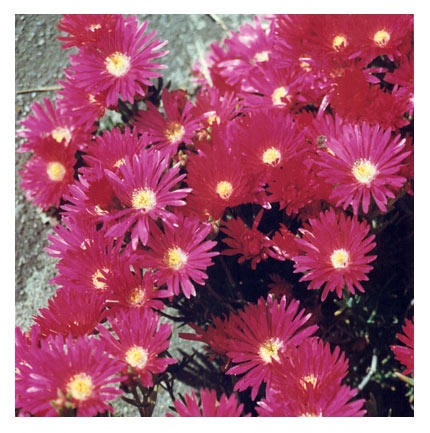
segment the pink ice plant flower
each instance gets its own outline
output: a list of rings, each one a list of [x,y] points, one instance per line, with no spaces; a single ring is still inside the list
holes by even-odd
[[[150,250],[144,252],[139,262],[142,267],[155,269],[154,277],[158,285],[167,284],[170,294],[179,295],[181,289],[187,299],[196,295],[195,287],[191,280],[201,285],[205,284],[204,280],[208,278],[205,269],[213,263],[211,258],[219,254],[215,251],[209,251],[216,245],[215,241],[205,240],[211,229],[210,224],[202,223],[195,217],[185,217],[179,213],[177,221],[174,225],[164,225],[164,233],[153,223],[147,246]]]
[[[397,339],[406,346],[395,345],[391,345],[390,347],[394,354],[396,359],[403,365],[407,368],[402,373],[406,375],[410,373],[414,376],[414,317],[411,321],[407,319],[402,327],[403,334],[399,333],[396,334]]]
[[[310,312],[306,315],[304,309],[299,310],[300,302],[293,300],[288,305],[284,295],[279,303],[274,297],[269,295],[267,301],[263,298],[259,299],[257,304],[251,304],[246,306],[235,315],[230,316],[227,324],[223,330],[229,340],[227,355],[235,365],[228,370],[227,374],[244,374],[235,385],[234,391],[242,391],[251,386],[251,398],[255,399],[261,384],[265,382],[270,386],[274,364],[278,360],[282,352],[287,354],[293,350],[310,336],[319,328],[315,325],[304,326],[311,316]]]
[[[87,154],[83,156],[84,160],[91,168],[96,166],[116,172],[121,165],[125,162],[126,155],[131,159],[135,154],[139,154],[150,142],[147,134],[138,135],[136,127],[131,130],[127,126],[123,132],[118,126],[110,131],[104,131],[102,136],[96,136],[95,142],[88,150]],[[88,170],[82,170],[83,173],[88,174]]]
[[[77,86],[76,75],[66,69],[64,71],[65,76],[65,80],[58,80],[58,82],[63,88],[56,93],[62,97],[57,100],[58,105],[64,112],[68,116],[78,125],[82,125],[86,128],[95,130],[94,123],[104,116],[107,108],[106,103],[106,92],[100,92],[96,94],[89,92],[82,88]]]
[[[133,377],[138,376],[143,386],[153,386],[152,374],[164,372],[169,365],[177,362],[176,359],[159,356],[170,346],[170,337],[173,325],[164,323],[159,325],[160,316],[155,312],[150,309],[135,309],[127,311],[118,311],[114,317],[110,316],[109,320],[112,326],[111,331],[115,332],[116,338],[102,324],[97,328],[101,335],[101,339],[105,344],[106,350],[113,356],[121,360],[123,373]]]
[[[161,151],[165,152],[170,156],[174,155],[177,151],[178,147],[181,143],[191,144],[196,130],[200,129],[200,121],[203,116],[195,116],[192,111],[193,106],[186,96],[174,92],[170,92],[165,88],[162,89],[162,98],[163,106],[166,117],[162,115],[158,109],[149,101],[145,102],[148,108],[147,110],[139,112],[136,118],[136,126],[140,132],[149,134],[151,142],[156,144],[156,148]]]
[[[76,296],[76,292],[72,289],[66,288],[57,291],[56,295],[48,300],[48,308],[43,308],[39,310],[38,315],[33,316],[33,320],[39,325],[41,336],[46,337],[50,335],[62,334],[65,338],[69,333],[75,338],[79,336],[90,335],[96,327],[105,317],[105,308],[106,296],[102,293],[94,291],[83,292]]]
[[[150,78],[162,76],[153,70],[167,67],[151,61],[164,55],[169,51],[158,51],[168,42],[157,39],[151,41],[157,31],[145,34],[148,25],[147,21],[139,25],[136,17],[126,18],[120,16],[111,32],[107,33],[97,44],[89,44],[81,47],[78,54],[70,56],[71,66],[70,70],[76,74],[76,85],[95,95],[102,91],[106,91],[106,106],[116,106],[120,93],[122,99],[133,103],[136,95],[145,95],[144,86],[152,86]]]
[[[56,39],[65,42],[61,48],[66,49],[73,47],[78,47],[91,44],[96,44],[110,32],[113,30],[120,16],[116,14],[64,14],[57,27],[59,30],[67,34],[67,36],[60,36]]]
[[[402,139],[400,133],[393,138],[391,128],[384,130],[378,125],[372,126],[364,122],[360,124],[344,124],[342,133],[336,138],[328,137],[326,144],[331,152],[319,151],[321,159],[319,164],[322,168],[317,174],[334,187],[330,197],[336,201],[336,206],[342,206],[346,210],[351,204],[354,214],[358,213],[360,204],[364,213],[368,213],[372,197],[378,208],[383,212],[387,211],[388,198],[395,198],[395,189],[401,188],[406,181],[404,177],[400,176],[399,172],[402,167],[402,161],[411,153],[404,150],[406,139]]]
[[[365,291],[360,282],[368,280],[367,274],[374,268],[368,264],[376,259],[377,255],[367,255],[376,245],[374,241],[375,235],[368,236],[370,228],[366,221],[359,222],[357,217],[346,217],[343,212],[337,213],[332,208],[325,212],[321,212],[318,218],[309,218],[309,225],[299,230],[302,235],[301,239],[295,238],[300,253],[294,257],[295,265],[294,273],[303,272],[300,281],[310,281],[308,289],[319,289],[324,285],[321,300],[325,300],[329,292],[336,291],[337,297],[342,298],[343,290],[346,285],[350,293],[355,294],[355,289],[363,293]]]
[[[76,412],[76,416],[90,417],[106,411],[114,412],[113,407],[106,402],[113,400],[123,392],[114,385],[124,379],[120,375],[121,363],[106,352],[104,343],[93,337],[78,337],[75,341],[70,334],[66,339],[61,335],[48,337],[40,342],[40,347],[31,348],[25,356],[25,361],[20,366],[19,380],[15,382],[21,410],[35,416],[59,416]]]
[[[73,152],[77,149],[82,150],[86,149],[92,138],[88,129],[79,125],[67,114],[59,101],[54,104],[49,98],[43,98],[43,105],[38,102],[34,102],[31,106],[31,112],[24,121],[21,122],[24,128],[18,131],[18,135],[26,139],[17,152],[37,152],[40,148],[44,146],[46,139],[52,139],[55,144],[69,149]]]
[[[218,401],[215,390],[210,390],[206,388],[200,388],[200,404],[198,403],[196,395],[192,389],[190,394],[185,394],[185,403],[178,400],[174,401],[174,405],[178,416],[183,417],[230,417],[251,416],[250,414],[244,415],[243,414],[244,403],[239,404],[235,395],[233,394],[228,397],[223,393]],[[165,416],[170,417],[176,416],[168,412]]]
[[[122,236],[131,228],[132,248],[136,250],[139,239],[143,245],[147,245],[149,234],[149,220],[155,220],[159,218],[164,222],[171,225],[176,219],[175,215],[165,208],[168,206],[183,206],[187,203],[183,200],[192,189],[186,188],[170,190],[185,178],[185,174],[179,175],[180,168],[179,163],[169,169],[169,160],[160,152],[152,148],[143,150],[138,154],[130,158],[126,156],[124,162],[116,173],[109,170],[104,171],[110,180],[118,197],[122,204],[123,208],[106,216],[106,220],[111,221],[112,225],[105,234],[110,237]]]
[[[362,408],[365,400],[361,399],[349,401],[358,393],[358,389],[352,389],[348,386],[341,383],[348,372],[348,361],[337,345],[332,353],[329,345],[318,338],[309,338],[287,356],[281,354],[280,361],[276,364],[273,374],[272,386],[266,393],[266,398],[259,402],[256,409],[260,416],[290,417],[294,416],[305,417],[317,417],[350,416],[359,417],[364,415],[366,411]]]

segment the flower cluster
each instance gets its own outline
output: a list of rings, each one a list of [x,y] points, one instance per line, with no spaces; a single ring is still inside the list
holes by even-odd
[[[245,373],[236,383],[234,390],[242,391],[251,386],[251,397],[255,400],[262,382],[266,383],[265,399],[258,402],[257,413],[261,416],[362,416],[365,412],[362,408],[364,400],[349,401],[357,394],[357,390],[341,384],[348,371],[348,363],[338,346],[331,355],[329,346],[313,335],[319,326],[307,324],[312,314],[306,314],[304,309],[299,310],[299,302],[295,300],[290,301],[288,306],[284,295],[278,303],[270,294],[266,301],[261,297],[257,304],[250,305],[223,320],[214,320],[214,324],[205,330],[192,325],[197,334],[180,334],[182,338],[198,340],[207,344],[207,349],[228,359],[231,364],[235,364],[225,373],[237,375]]]
[[[20,172],[27,198],[43,209],[58,208],[61,221],[49,237],[48,254],[57,258],[57,275],[50,281],[60,286],[47,307],[38,311],[30,335],[16,329],[16,404],[21,416],[92,415],[113,410],[107,402],[124,392],[153,392],[178,362],[167,353],[172,326],[160,321],[160,312],[169,301],[198,302],[207,289],[221,299],[220,290],[207,283],[208,277],[224,268],[233,291],[229,315],[205,315],[206,327],[197,321],[189,324],[197,333],[180,336],[205,343],[210,354],[227,362],[226,374],[234,380],[234,392],[250,392],[258,416],[363,416],[365,411],[357,390],[342,383],[348,372],[348,361],[341,349],[316,336],[321,306],[317,298],[310,313],[306,313],[293,289],[294,275],[308,290],[320,290],[320,300],[327,303],[369,291],[377,256],[377,226],[403,196],[413,193],[413,21],[412,15],[272,15],[243,26],[221,44],[212,44],[206,59],[192,68],[200,88],[193,100],[184,90],[156,89],[152,82],[165,66],[154,61],[166,54],[165,43],[132,15],[64,15],[58,26],[63,49],[75,48],[54,103],[46,98],[43,105],[35,102],[19,134],[25,141],[18,151],[34,153]],[[237,394],[226,395],[201,387],[199,404],[195,392],[173,403],[179,416],[243,416],[245,410]],[[272,263],[285,274],[272,273],[261,284],[266,292],[253,297],[232,282],[229,266],[236,265],[252,274]],[[122,114],[122,123],[107,131],[100,121],[111,110]],[[413,372],[409,348],[392,347],[397,358]],[[413,348],[413,328],[408,321],[400,340]]]

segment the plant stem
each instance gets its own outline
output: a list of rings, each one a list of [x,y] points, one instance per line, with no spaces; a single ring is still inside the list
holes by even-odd
[[[377,356],[375,352],[372,357],[370,368],[367,374],[358,386],[359,391],[363,390],[369,381],[372,375],[376,372],[377,366]]]
[[[56,86],[51,86],[35,88],[24,89],[16,91],[16,94],[23,94],[35,92],[42,92],[55,91],[63,89],[63,87],[58,85]]]

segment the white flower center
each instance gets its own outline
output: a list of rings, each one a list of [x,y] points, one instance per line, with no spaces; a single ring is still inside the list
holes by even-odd
[[[378,30],[374,35],[373,39],[376,45],[377,45],[380,47],[384,47],[389,42],[390,38],[390,34],[385,30]]]
[[[217,184],[216,188],[216,192],[220,197],[220,198],[224,200],[228,200],[230,197],[233,191],[233,187],[231,183],[227,181],[221,181]]]
[[[99,268],[93,275],[92,278],[92,282],[95,289],[101,289],[101,290],[105,289],[106,285],[106,283],[102,281],[98,280],[101,278],[105,278]],[[106,268],[102,268],[105,273],[106,273],[110,271]]]
[[[344,249],[337,249],[331,254],[330,259],[333,266],[336,269],[346,268],[349,264],[349,253]]]
[[[59,143],[61,143],[65,138],[65,145],[67,148],[67,146],[72,138],[70,130],[68,128],[58,127],[51,131],[51,136]]]
[[[135,368],[140,369],[140,370],[144,368],[148,360],[148,352],[143,348],[138,346],[134,346],[128,350],[125,357],[126,361],[131,367]]]
[[[255,54],[254,58],[256,62],[265,62],[269,60],[269,56],[270,52],[268,51],[263,51]]]
[[[364,184],[369,184],[375,177],[377,173],[377,169],[376,166],[366,159],[361,159],[356,161],[355,161],[354,165],[352,169],[352,172],[357,181]]]
[[[169,248],[164,257],[164,261],[166,265],[170,268],[174,270],[178,270],[180,269],[186,264],[187,260],[187,254],[181,249],[177,247],[175,248]]]
[[[288,95],[288,92],[286,88],[284,87],[280,87],[276,89],[275,89],[272,94],[272,101],[273,105],[278,106],[283,106],[287,104],[281,100],[285,97]]]
[[[145,212],[149,211],[155,207],[157,202],[156,200],[156,196],[154,192],[148,188],[141,188],[139,189],[135,189],[132,194],[132,204],[133,208],[137,209],[141,209]]]
[[[91,377],[85,373],[81,373],[73,376],[69,381],[67,385],[67,390],[75,400],[79,400],[81,401],[85,400],[89,398],[92,392],[93,386],[92,382]]]
[[[268,340],[260,346],[259,353],[260,358],[266,363],[271,363],[273,358],[277,361],[281,360],[280,359],[278,353],[279,348],[282,347],[282,344],[277,337],[276,339],[272,338],[271,338]]]
[[[116,77],[120,77],[125,75],[129,70],[131,65],[129,57],[119,52],[115,52],[106,58],[105,63],[106,68],[108,72],[112,75]]]
[[[270,165],[275,166],[279,164],[281,159],[281,154],[279,150],[274,147],[269,147],[263,154],[262,159],[264,163]]]
[[[342,35],[337,35],[333,38],[332,45],[333,49],[337,51],[339,51],[347,46],[348,44],[346,37]]]
[[[165,135],[166,137],[172,144],[181,141],[185,133],[185,129],[184,126],[177,122],[171,122],[168,126],[165,131]]]
[[[47,166],[46,173],[47,173],[50,180],[58,182],[63,180],[64,177],[66,173],[66,169],[65,169],[64,165],[59,162],[49,162]]]

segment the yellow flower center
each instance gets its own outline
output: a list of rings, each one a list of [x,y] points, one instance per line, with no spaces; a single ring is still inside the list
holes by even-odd
[[[263,154],[262,159],[264,163],[270,165],[275,166],[279,164],[281,159],[281,154],[277,148],[273,147],[269,147]]]
[[[270,52],[268,51],[263,51],[255,54],[254,58],[256,62],[265,62],[269,60],[269,56]]]
[[[337,249],[331,254],[330,259],[332,264],[335,269],[346,268],[349,264],[349,256],[348,252],[344,249]]]
[[[355,161],[354,165],[352,169],[352,172],[357,181],[364,184],[369,184],[373,180],[377,173],[376,166],[366,159],[362,159]]]
[[[134,306],[140,305],[144,299],[145,297],[145,292],[141,289],[138,286],[131,291],[129,298],[129,303]]]
[[[141,188],[139,189],[135,189],[132,194],[132,207],[136,209],[141,209],[145,212],[148,212],[156,206],[156,197],[155,193],[151,190],[147,188]]]
[[[220,117],[216,114],[215,114],[211,116],[207,119],[208,124],[211,125],[215,122],[219,125],[221,121]]]
[[[301,385],[306,389],[307,389],[307,384],[313,384],[311,385],[315,388],[317,382],[317,378],[312,374],[309,375],[304,377],[300,381]]]
[[[175,248],[170,248],[166,253],[164,259],[165,264],[170,268],[174,270],[178,270],[180,269],[186,264],[187,260],[187,254],[181,249],[177,247]]]
[[[283,106],[287,104],[281,100],[283,98],[287,96],[288,94],[288,92],[286,88],[281,86],[273,91],[272,96],[272,101],[273,105],[278,106]]]
[[[108,211],[101,209],[102,208],[98,205],[95,205],[94,208],[95,213],[98,215],[105,215],[109,213]]]
[[[332,45],[333,49],[337,51],[339,51],[347,46],[348,44],[346,37],[342,35],[337,35],[333,38]]]
[[[91,30],[89,31],[94,32],[96,30],[101,28],[101,25],[99,24],[92,24],[94,25],[90,25],[88,28],[88,30]]]
[[[73,399],[83,401],[89,398],[92,392],[93,386],[92,382],[91,377],[84,373],[80,373],[73,376],[69,381],[66,388],[68,393],[70,393]]]
[[[231,183],[227,181],[219,181],[216,187],[216,192],[220,197],[220,198],[224,200],[228,200],[230,197],[233,191],[233,187]]]
[[[114,165],[115,168],[117,168],[124,164],[125,163],[125,159],[123,158],[121,159],[120,159],[117,161],[116,162]]]
[[[89,102],[93,104],[96,103],[96,99],[94,95],[90,93],[89,95],[88,93],[88,98]]]
[[[127,56],[119,52],[115,52],[106,58],[105,63],[106,68],[108,72],[112,75],[116,77],[120,77],[125,75],[129,71],[130,67],[130,58]]]
[[[299,58],[299,66],[305,70],[306,72],[310,72],[311,70],[311,65],[309,61],[311,60],[311,58],[307,56],[302,56],[304,57]]]
[[[181,141],[185,133],[185,129],[184,126],[177,122],[171,122],[168,126],[165,131],[165,135],[168,140],[172,143],[176,142]]]
[[[69,129],[61,127],[57,127],[57,128],[51,131],[51,136],[59,143],[61,143],[65,138],[65,146],[67,147],[71,139],[71,133]]]
[[[131,367],[139,369],[143,369],[145,366],[148,360],[148,353],[144,348],[137,346],[133,346],[133,347],[129,349],[126,353],[125,357],[126,361]]]
[[[261,346],[259,350],[259,355],[262,360],[266,363],[271,363],[273,358],[274,359],[279,362],[279,358],[278,351],[282,344],[277,337],[276,339],[272,338],[271,338],[263,344]]]
[[[99,278],[105,278],[101,271],[99,269],[93,274],[92,278],[92,282],[95,289],[99,289],[102,290],[106,288],[106,283],[102,281],[99,280]],[[106,273],[110,271],[106,268],[102,268],[105,273]]]
[[[59,162],[49,162],[47,166],[46,173],[47,173],[50,180],[58,182],[63,180],[64,177],[66,173],[66,170],[64,166]]]
[[[378,30],[374,35],[373,39],[376,45],[377,45],[380,47],[384,47],[389,42],[390,38],[390,34],[385,30]]]
[[[318,415],[314,413],[306,412],[301,415],[299,416],[302,417],[319,417],[322,415]]]

